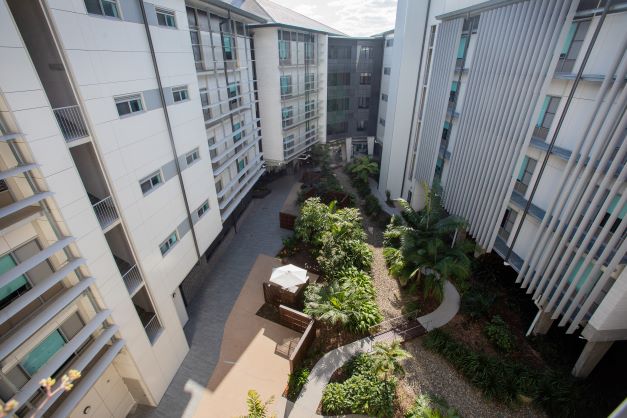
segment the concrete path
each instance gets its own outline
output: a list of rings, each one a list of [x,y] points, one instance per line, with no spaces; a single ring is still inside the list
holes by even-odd
[[[302,390],[300,394],[288,416],[295,418],[315,418],[320,417],[316,412],[324,390],[334,372],[358,353],[371,351],[373,344],[373,337],[367,337],[338,348],[324,355],[316,364],[310,373],[309,380]],[[427,331],[443,326],[451,320],[459,310],[460,302],[460,295],[452,284],[448,280],[445,284],[443,301],[437,309],[429,314],[419,317],[418,320]]]
[[[291,177],[283,177],[268,185],[272,192],[264,198],[252,200],[249,211],[229,245],[212,271],[208,272],[201,290],[189,310],[190,320],[184,328],[191,348],[157,407],[139,406],[130,417],[168,418],[180,417],[188,403],[190,396],[184,392],[184,385],[190,379],[203,387],[207,386],[209,379],[217,365],[226,321],[253,265],[259,254],[275,254],[282,248],[282,238],[289,235],[289,231],[280,229],[278,214],[295,180]]]
[[[385,195],[379,191],[377,182],[370,178],[368,179],[369,183],[371,194],[375,196],[378,200],[381,206],[382,210],[389,214],[390,216],[399,215],[399,217],[401,213],[400,209],[395,206],[391,208],[387,203],[387,199]]]

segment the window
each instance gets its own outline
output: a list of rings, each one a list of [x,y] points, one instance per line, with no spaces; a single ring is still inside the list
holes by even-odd
[[[329,83],[328,81],[329,86],[346,86],[350,85],[350,73],[329,73],[328,78],[329,76]]]
[[[238,107],[238,106],[241,102],[240,103],[241,98],[239,97],[240,95],[240,89],[239,82],[233,82],[235,83],[230,83],[227,87],[227,94],[229,99],[229,109],[232,110]]]
[[[236,142],[240,140],[241,140],[244,131],[239,129],[241,128],[241,122],[237,122],[232,124],[232,132],[236,134],[233,135],[233,141]]]
[[[157,21],[160,26],[176,28],[175,16],[174,12],[162,9],[156,9]]]
[[[305,73],[305,91],[310,91],[314,89],[315,89],[315,74],[311,73],[307,73],[306,75]]]
[[[585,284],[589,277],[594,267],[594,263],[589,263],[585,268],[583,272],[580,276],[575,286],[576,290],[580,290],[581,287]],[[584,257],[581,257],[575,264],[575,266],[567,280],[571,285],[579,273],[583,265]],[[595,284],[601,274],[600,270],[594,278],[594,282]]]
[[[306,100],[305,103],[305,118],[308,119],[313,117],[314,115],[315,106],[315,102],[312,100]]]
[[[459,83],[458,81],[453,81],[451,87],[449,98],[449,102],[453,103],[456,100]]]
[[[386,94],[382,94],[381,97],[382,101],[387,102],[388,100],[388,95]]]
[[[186,164],[189,166],[200,158],[199,156],[199,152],[198,148],[197,148],[192,151],[186,154],[185,158],[186,160]]]
[[[451,129],[451,124],[447,121],[445,121],[444,123],[441,140],[445,141],[448,139],[449,133]]]
[[[506,210],[501,222],[498,234],[503,240],[507,241],[513,229],[513,226],[517,216],[517,212],[509,208]]]
[[[329,58],[332,59],[350,59],[351,57],[351,47],[349,46],[330,46],[329,49]]]
[[[290,155],[294,152],[294,135],[291,135],[284,137],[283,140],[284,158]]]
[[[360,49],[360,58],[366,59],[370,59],[373,58],[373,48],[369,46],[362,46]]]
[[[443,169],[444,161],[442,158],[438,158],[436,161],[435,176],[439,179],[441,179],[441,177]],[[413,163],[412,166],[413,168]],[[411,171],[410,174],[411,176]]]
[[[469,39],[468,35],[462,35],[460,41],[458,48],[456,64],[457,69],[458,68],[463,68]]]
[[[365,131],[367,128],[367,121],[365,120],[360,120],[357,122],[357,126],[356,130],[359,131]]]
[[[537,162],[535,159],[525,156],[515,184],[515,190],[524,195],[527,190]]]
[[[86,9],[88,13],[92,14],[96,14],[105,16],[120,18],[116,0],[85,0]]]
[[[284,96],[292,94],[291,75],[283,75],[281,76],[280,77],[280,85],[281,95]]]
[[[601,227],[605,226],[607,222],[617,208],[619,202],[622,195],[617,195],[613,197],[613,198],[609,206],[605,215],[600,224]],[[610,229],[612,233],[616,232],[621,222],[627,214],[627,205],[623,206],[611,228]]]
[[[161,173],[158,171],[140,181],[140,186],[143,194],[145,195],[149,192],[157,187],[158,185],[163,183]]]
[[[234,58],[234,40],[232,36],[227,34],[223,34],[222,40],[223,44],[223,56],[225,61],[233,60]]]
[[[573,22],[571,26],[562,49],[559,60],[557,65],[556,72],[561,73],[572,73],[574,69],[574,65],[580,51],[591,21],[589,20],[582,20],[584,21]]]
[[[200,96],[203,114],[204,119],[205,121],[209,121],[212,117],[211,112],[211,110],[209,106],[209,97],[208,93],[206,89],[201,89],[200,92]]]
[[[286,61],[290,59],[290,42],[286,40],[279,40],[278,46],[279,50],[279,59],[282,61]]]
[[[222,179],[220,179],[215,182],[216,192],[219,193],[223,190],[223,188]]]
[[[561,97],[546,96],[542,106],[536,126],[534,130],[533,136],[544,140],[548,137],[548,132],[551,126],[555,116]]]
[[[359,80],[361,85],[370,85],[371,83],[372,73],[368,72],[363,72],[361,73],[360,74],[360,78]]]
[[[314,58],[314,44],[312,43],[306,43],[304,44],[305,50],[304,49],[305,60],[308,61],[312,61]]]
[[[14,300],[26,292],[32,287],[24,274],[15,279],[0,288],[0,308],[3,308],[9,304]],[[17,264],[12,255],[13,254],[8,254],[0,258],[0,274],[4,274],[14,268]]]
[[[394,39],[387,39],[385,43],[385,47],[392,47],[394,43]]]
[[[383,73],[385,74],[383,75],[390,75],[391,73],[391,68],[389,67],[384,67]]]
[[[137,113],[143,111],[143,104],[142,100],[141,95],[138,94],[136,95],[127,96],[115,98],[115,102],[119,116],[122,117],[133,113]]]
[[[292,125],[293,123],[293,108],[292,106],[282,107],[282,124],[283,128],[285,128]]]
[[[379,118],[379,124],[382,124],[380,125],[385,126],[385,120],[383,118]]]
[[[370,100],[370,99],[371,98],[362,96],[358,98],[358,108],[361,109],[367,109],[369,108]]]
[[[48,360],[66,344],[66,342],[63,336],[59,330],[55,330],[32,350],[24,359],[20,364],[23,369],[31,376],[35,374]]]
[[[177,87],[172,89],[173,99],[175,103],[178,102],[184,101],[189,99],[189,96],[188,91],[186,86],[181,86],[183,87]]]
[[[209,209],[209,205],[208,201],[205,201],[197,210],[197,214],[198,218],[201,218]]]
[[[175,231],[170,234],[166,240],[161,243],[159,247],[162,255],[164,255],[170,251],[175,245],[178,241],[178,236],[176,231]]]
[[[339,98],[331,99],[327,101],[327,111],[333,112],[334,111],[344,111],[349,109],[349,99],[350,98],[347,97],[343,98]]]
[[[247,163],[247,157],[243,158],[245,159],[236,159],[237,171],[239,173],[244,169]]]

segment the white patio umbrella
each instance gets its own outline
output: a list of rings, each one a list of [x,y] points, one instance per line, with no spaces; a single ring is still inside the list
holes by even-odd
[[[270,278],[270,282],[277,284],[285,288],[289,288],[303,284],[307,282],[307,270],[301,268],[290,264],[276,268],[273,268],[272,273]]]

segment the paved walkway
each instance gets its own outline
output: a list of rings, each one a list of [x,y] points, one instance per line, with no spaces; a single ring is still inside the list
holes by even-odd
[[[313,418],[320,417],[316,412],[324,390],[334,372],[340,367],[357,354],[361,352],[368,352],[372,349],[373,341],[372,337],[367,337],[338,348],[324,355],[316,364],[310,373],[309,380],[302,390],[300,394],[288,416],[295,418]],[[459,310],[460,302],[460,295],[452,284],[448,280],[445,284],[443,301],[439,307],[431,313],[418,318],[419,322],[429,331],[442,326],[449,322]]]
[[[395,206],[391,208],[387,203],[387,198],[384,194],[379,191],[378,186],[375,180],[368,178],[371,194],[375,196],[378,200],[382,209],[391,216],[400,215],[401,213],[400,209]]]
[[[226,321],[235,302],[258,255],[262,253],[274,255],[282,248],[282,237],[288,236],[290,232],[279,229],[278,214],[295,180],[291,177],[283,177],[270,184],[272,191],[265,199],[253,200],[247,216],[239,227],[236,234],[214,269],[208,273],[200,293],[189,310],[190,319],[185,328],[190,349],[157,408],[139,406],[131,417],[166,418],[180,417],[188,403],[190,397],[183,389],[186,382],[190,379],[206,388],[209,379],[217,365]]]

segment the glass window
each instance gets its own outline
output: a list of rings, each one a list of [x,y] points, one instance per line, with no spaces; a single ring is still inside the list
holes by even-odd
[[[581,287],[585,284],[589,277],[594,267],[594,263],[589,263],[585,268],[578,281],[576,285],[576,290],[580,290]],[[576,262],[571,274],[570,275],[567,280],[571,284],[580,271],[583,265],[584,259],[583,257]],[[595,279],[594,277],[594,282],[596,282],[600,276],[600,271]]]
[[[233,60],[234,58],[234,44],[232,36],[230,35],[223,34],[223,45],[224,59],[227,60]]]
[[[360,49],[360,57],[364,59],[371,59],[373,56],[373,48],[369,46],[362,46]]]
[[[515,190],[524,195],[528,188],[537,162],[535,159],[525,156],[521,167],[518,174],[515,186]]]
[[[292,93],[291,76],[292,75],[281,75],[280,78],[280,85],[281,95],[283,96],[288,95]]]
[[[557,66],[556,72],[569,73],[573,73],[575,62],[580,52],[584,40],[590,25],[591,20],[584,20],[572,23],[564,43]]]
[[[332,86],[346,86],[350,85],[350,73],[329,73],[328,78],[329,76],[329,85]]]
[[[240,130],[241,126],[241,122],[237,122],[232,124],[232,132],[234,132],[233,139],[234,142],[241,140],[243,134],[243,130]]]
[[[307,73],[306,75],[305,73],[305,90],[308,91],[315,89],[315,74],[311,73]]]
[[[21,275],[15,279],[0,288],[0,307],[5,307],[21,295],[29,290],[31,286],[25,275]],[[0,258],[0,274],[4,274],[12,269],[17,265],[12,255],[8,254]]]
[[[367,109],[369,108],[370,98],[368,97],[363,96],[358,98],[358,108],[361,109]]]
[[[546,96],[542,106],[536,126],[534,130],[534,136],[544,140],[548,137],[548,132],[552,124],[557,111],[558,106],[561,98],[560,97]]]
[[[286,40],[279,40],[278,46],[279,48],[279,56],[280,60],[284,61],[289,60],[290,56],[290,42]]]
[[[385,45],[387,47],[392,47],[394,42],[394,40],[392,39],[387,39]]]
[[[618,204],[620,200],[621,196],[619,193],[618,195],[614,196],[610,204],[604,217],[600,223],[601,227],[605,226],[607,222],[612,215],[617,209]],[[610,230],[613,234],[617,230],[621,222],[627,214],[627,205],[624,205],[619,212],[615,221]]]
[[[240,173],[245,168],[246,164],[246,158],[242,159],[237,159],[236,162],[237,168],[237,172]]]
[[[385,119],[381,118],[379,118],[379,124],[382,124],[380,125],[385,126]]]
[[[389,67],[384,67],[383,73],[385,74],[383,75],[390,75],[391,73],[391,68]]]
[[[198,208],[197,212],[198,218],[201,218],[209,209],[209,205],[208,201],[206,201]]]
[[[284,137],[283,140],[284,158],[290,155],[294,152],[294,135],[291,135]]]
[[[357,127],[356,130],[359,131],[365,131],[367,127],[367,121],[363,120],[359,120],[357,123]]]
[[[501,222],[498,235],[504,240],[507,241],[513,229],[513,226],[517,216],[517,212],[509,208],[506,210]]]
[[[159,171],[152,174],[144,179],[140,181],[140,186],[143,194],[146,195],[150,191],[157,187],[158,185],[163,183],[162,177]]]
[[[176,28],[176,25],[175,16],[174,12],[162,9],[156,9],[157,21],[160,26],[164,26],[169,27]]]
[[[382,101],[383,101],[387,102],[388,100],[388,95],[386,94],[382,94],[381,97]]]
[[[160,250],[162,255],[164,255],[171,250],[171,249],[178,241],[178,236],[176,231],[174,231],[174,232],[170,234],[166,240],[160,244]]]
[[[465,58],[468,42],[468,36],[464,35],[461,38],[459,46],[458,45],[457,59],[463,59]]]
[[[329,58],[334,59],[350,59],[351,57],[351,47],[349,46],[331,46],[330,45],[328,55],[329,53]]]
[[[282,124],[283,128],[290,126],[293,124],[293,107],[291,106],[287,106],[282,108]]]
[[[22,367],[29,375],[33,375],[55,354],[64,346],[66,342],[59,330],[55,330],[32,350],[20,363]]]
[[[119,13],[117,4],[117,0],[85,0],[86,9],[88,13],[92,14],[96,14],[106,16],[119,18]]]
[[[172,90],[173,98],[174,102],[179,102],[184,101],[189,99],[189,96],[188,91],[186,86],[182,87],[173,88]]]
[[[309,61],[310,61],[314,59],[314,44],[312,43],[306,43],[304,44],[305,50],[304,49],[305,55],[305,59]]]
[[[199,152],[198,148],[197,148],[192,151],[186,154],[186,162],[188,166],[199,159]]]
[[[141,95],[133,95],[120,97],[114,99],[119,116],[123,116],[143,111],[143,104],[142,100]]]
[[[371,84],[372,73],[368,72],[364,72],[360,73],[360,84],[363,85],[367,85]]]

